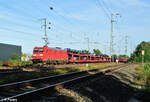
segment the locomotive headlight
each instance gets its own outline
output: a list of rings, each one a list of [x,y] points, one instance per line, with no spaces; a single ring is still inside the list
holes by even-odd
[[[40,56],[43,56],[43,54],[40,54]]]
[[[33,56],[36,56],[36,54],[33,54]]]

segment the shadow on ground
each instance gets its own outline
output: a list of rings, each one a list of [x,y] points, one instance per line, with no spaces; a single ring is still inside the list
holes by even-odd
[[[76,88],[68,88],[65,90],[71,91],[66,93],[64,92],[66,91],[62,92],[58,92],[59,95],[54,102],[128,102],[129,99],[134,96],[134,93],[136,93],[136,89],[120,81],[121,80],[111,75],[106,75],[102,77],[100,75],[100,77],[96,79],[92,82],[88,84],[87,84],[83,82],[85,84],[81,86],[81,84],[77,86],[74,87]],[[69,99],[71,100],[68,100]]]

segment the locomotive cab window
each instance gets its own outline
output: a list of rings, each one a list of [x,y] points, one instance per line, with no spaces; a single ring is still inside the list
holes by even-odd
[[[43,52],[43,49],[39,49],[39,52]]]
[[[34,49],[34,52],[37,53],[38,51],[38,49]]]
[[[43,49],[34,49],[34,53],[39,53],[43,52]]]

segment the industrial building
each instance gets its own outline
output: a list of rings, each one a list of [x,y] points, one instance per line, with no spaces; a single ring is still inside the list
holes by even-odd
[[[22,52],[21,51],[22,47],[17,45],[13,45],[0,43],[0,61],[5,61],[9,59],[14,55],[19,55],[20,57]]]

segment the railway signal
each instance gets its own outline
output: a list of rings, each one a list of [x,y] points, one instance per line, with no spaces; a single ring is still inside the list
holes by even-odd
[[[145,51],[143,50],[141,51],[142,57],[142,65],[144,63],[144,59]]]

